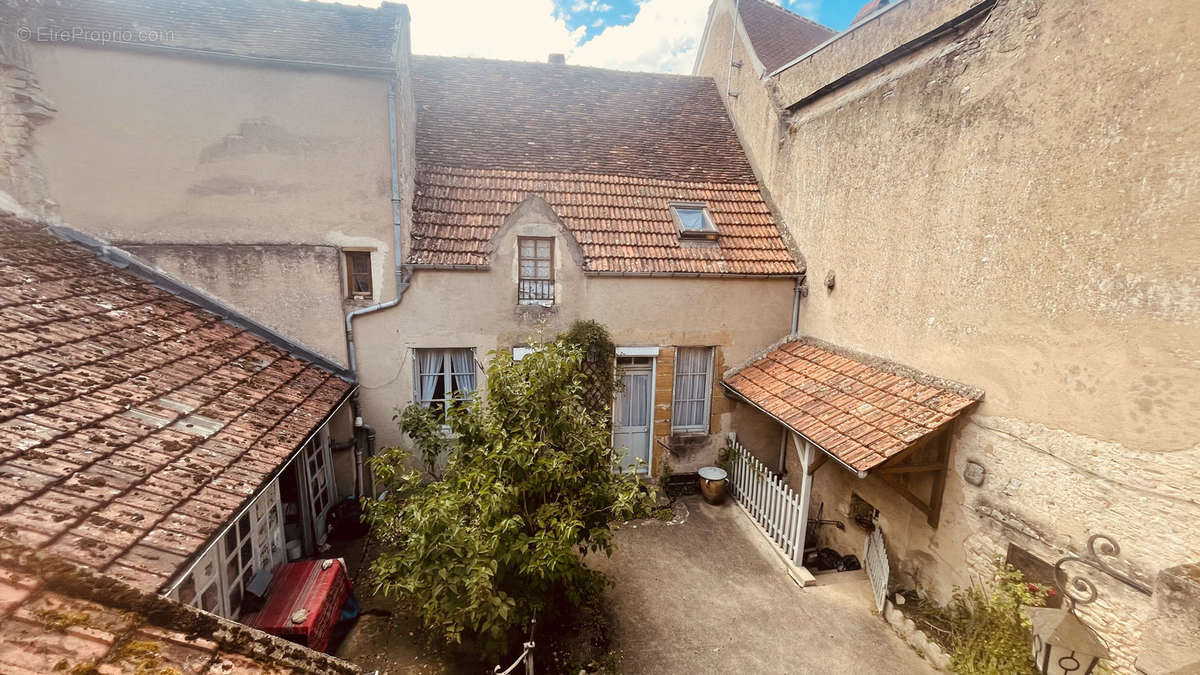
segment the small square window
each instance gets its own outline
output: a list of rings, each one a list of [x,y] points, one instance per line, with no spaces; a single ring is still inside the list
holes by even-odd
[[[682,238],[715,239],[718,232],[706,207],[701,204],[680,204],[671,205],[670,209],[678,231]]]
[[[345,251],[348,287],[348,295],[352,298],[368,298],[372,296],[373,292],[371,266],[371,253],[366,251]]]

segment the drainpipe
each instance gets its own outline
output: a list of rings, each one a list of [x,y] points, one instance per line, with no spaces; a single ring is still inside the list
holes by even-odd
[[[399,304],[408,286],[402,262],[400,196],[398,161],[398,144],[395,107],[396,101],[396,82],[394,78],[389,86],[387,98],[389,127],[394,267],[395,287],[395,297],[391,300],[348,312],[345,317],[345,329],[349,369],[357,377],[358,367],[352,321],[357,317],[393,307]],[[356,388],[352,400],[355,427],[363,429],[367,434],[368,456],[373,455],[375,434],[373,428],[362,422],[358,391]],[[361,497],[366,481],[366,458],[360,445],[356,450],[356,466],[355,485],[356,495]]]
[[[799,276],[794,279],[793,302],[791,325],[790,335],[794,335],[798,332],[799,324],[799,308],[802,295],[802,291],[804,280],[804,276]]]
[[[799,308],[804,280],[804,276],[798,276],[794,278],[793,301],[790,335],[797,335],[799,326]],[[780,474],[787,474],[787,447],[788,431],[787,427],[781,425],[781,433],[778,454],[778,469]]]
[[[351,311],[345,316],[345,327],[350,371],[357,374],[356,349],[353,334],[353,319],[359,316],[396,306],[400,301],[407,287],[402,264],[400,203],[398,161],[398,143],[396,129],[395,102],[395,83],[394,79],[388,90],[388,109],[390,144],[393,233],[394,270],[396,289],[396,297],[391,300]]]

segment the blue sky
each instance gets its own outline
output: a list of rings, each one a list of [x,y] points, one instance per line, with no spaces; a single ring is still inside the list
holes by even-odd
[[[411,30],[413,53],[544,62],[550,53],[564,53],[569,64],[628,70],[690,74],[693,68],[711,0],[399,0],[408,5],[412,19]],[[838,31],[844,29],[866,0],[771,0]],[[380,0],[338,0],[371,6],[379,5]]]
[[[628,25],[636,18],[640,3],[635,0],[554,0],[556,12],[563,18],[568,28],[573,30],[581,28],[586,32],[584,42],[598,35],[608,26]],[[792,11],[839,31],[848,27],[851,21],[867,0],[779,0],[779,4]]]

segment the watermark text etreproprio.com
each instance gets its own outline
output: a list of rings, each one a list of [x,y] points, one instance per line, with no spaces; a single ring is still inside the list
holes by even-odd
[[[66,28],[38,26],[39,27],[21,26],[16,30],[18,39],[25,41],[64,43],[76,42],[81,43],[165,43],[174,41],[175,37],[174,31],[145,29],[134,30],[130,29],[113,30],[109,29],[93,29],[79,26]]]

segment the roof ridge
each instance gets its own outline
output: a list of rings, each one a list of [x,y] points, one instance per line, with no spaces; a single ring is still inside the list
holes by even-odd
[[[723,380],[737,373],[787,344],[794,342],[814,346],[840,356],[855,360],[893,375],[905,377],[924,385],[952,392],[975,401],[983,400],[985,392],[981,388],[932,374],[889,358],[842,346],[802,333],[792,333],[755,352],[738,364],[725,370],[722,374]]]
[[[832,34],[836,34],[840,31],[835,30],[816,21],[804,16],[770,0],[745,0],[743,1],[756,2],[781,11],[792,18],[800,20],[815,27],[828,31]]]
[[[513,64],[533,66],[540,66],[548,68],[602,71],[624,75],[691,80],[699,81],[704,80],[714,81],[711,76],[649,71],[636,71],[577,64],[551,64],[546,62],[469,56],[453,56],[413,53],[412,60],[429,59],[437,59],[449,61],[470,61],[497,64]]]
[[[416,174],[431,173],[441,170],[476,173],[491,172],[525,173],[542,176],[553,175],[568,177],[591,176],[610,178],[625,181],[641,181],[671,185],[703,185],[708,184],[753,186],[756,192],[760,189],[759,183],[752,178],[736,179],[707,179],[703,180],[662,178],[630,174],[622,174],[591,171],[572,171],[557,169],[536,169],[496,167],[462,166],[455,164],[421,162],[416,170]]]

